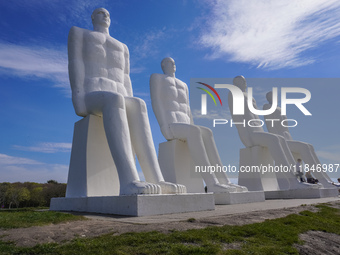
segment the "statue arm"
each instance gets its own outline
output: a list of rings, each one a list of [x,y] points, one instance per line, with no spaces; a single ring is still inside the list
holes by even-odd
[[[170,132],[169,125],[168,121],[166,119],[164,106],[163,104],[164,100],[164,96],[162,92],[162,85],[160,79],[159,74],[152,74],[150,77],[150,92],[152,107],[155,115],[160,127],[162,133],[165,138],[168,139],[169,137]]]
[[[187,85],[186,87],[186,94],[188,106],[188,114],[190,119],[190,123],[191,125],[195,125],[194,123],[193,116],[191,110],[189,98],[189,93]]]
[[[69,78],[72,91],[72,99],[74,108],[77,115],[82,116],[86,116],[87,114],[85,103],[84,81],[85,75],[85,68],[82,54],[83,42],[83,32],[80,28],[76,27],[71,27],[68,38],[68,62]]]
[[[133,97],[133,93],[131,81],[130,76],[130,69],[129,56],[129,52],[128,47],[124,44],[123,43],[124,49],[125,66],[124,69],[124,86],[127,92],[127,96]]]

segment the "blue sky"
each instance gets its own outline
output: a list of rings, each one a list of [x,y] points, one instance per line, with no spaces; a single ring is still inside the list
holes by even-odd
[[[266,1],[262,0],[198,1],[190,0],[158,1],[140,0],[102,1],[61,0],[23,1],[0,1],[0,117],[0,182],[28,181],[45,182],[51,178],[66,183],[74,123],[80,119],[73,111],[67,68],[67,36],[72,25],[92,30],[90,14],[97,7],[105,7],[111,14],[110,34],[128,46],[130,51],[131,77],[134,95],[146,101],[156,149],[164,140],[152,110],[149,92],[149,78],[152,73],[161,73],[160,62],[167,55],[175,59],[177,68],[176,77],[190,85],[190,78],[230,78],[240,75],[251,78],[339,78],[340,56],[340,2],[335,0]],[[310,119],[304,119],[299,127],[291,131],[294,139],[312,143],[323,163],[340,163],[339,114],[339,87],[336,79],[330,84],[306,87],[311,90],[312,98],[308,105],[313,115]],[[238,151],[242,146],[235,129],[226,131],[225,139],[232,142],[217,143],[220,150],[223,146],[223,164],[238,164]],[[259,90],[255,97],[260,108],[265,103],[263,91]],[[292,118],[298,114],[291,110]]]

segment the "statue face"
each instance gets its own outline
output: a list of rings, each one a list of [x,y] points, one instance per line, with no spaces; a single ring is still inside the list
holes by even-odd
[[[163,70],[165,74],[171,74],[176,72],[176,66],[174,60],[171,58],[167,58],[164,63],[163,66]]]
[[[247,86],[245,78],[242,76],[238,76],[234,78],[233,83],[235,85],[238,87],[244,92],[246,91]]]
[[[110,19],[110,15],[108,11],[106,9],[102,8],[95,9],[91,17],[92,18],[92,22],[95,26],[95,24],[101,25],[105,27],[109,27],[110,25],[111,20]]]

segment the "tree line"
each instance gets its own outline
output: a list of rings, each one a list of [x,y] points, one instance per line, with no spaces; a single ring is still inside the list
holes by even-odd
[[[10,208],[17,207],[15,208],[26,207],[49,207],[51,198],[56,197],[65,197],[66,189],[66,184],[60,183],[54,180],[50,180],[46,183],[42,184],[41,183],[27,182],[22,183],[20,182],[10,183],[6,182],[0,183],[0,208]]]

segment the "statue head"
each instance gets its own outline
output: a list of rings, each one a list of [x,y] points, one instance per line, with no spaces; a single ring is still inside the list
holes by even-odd
[[[97,25],[103,26],[107,28],[109,27],[111,22],[110,17],[110,15],[108,11],[104,8],[98,8],[94,10],[91,16],[92,22],[92,23],[94,26]]]
[[[233,80],[233,84],[239,88],[244,92],[245,92],[247,87],[246,80],[243,76],[236,76]]]
[[[176,71],[176,67],[175,62],[171,57],[168,57],[164,58],[161,62],[161,67],[164,73],[164,74],[171,75],[175,73]]]
[[[272,103],[272,91],[271,91],[266,94],[266,98],[271,105]]]

